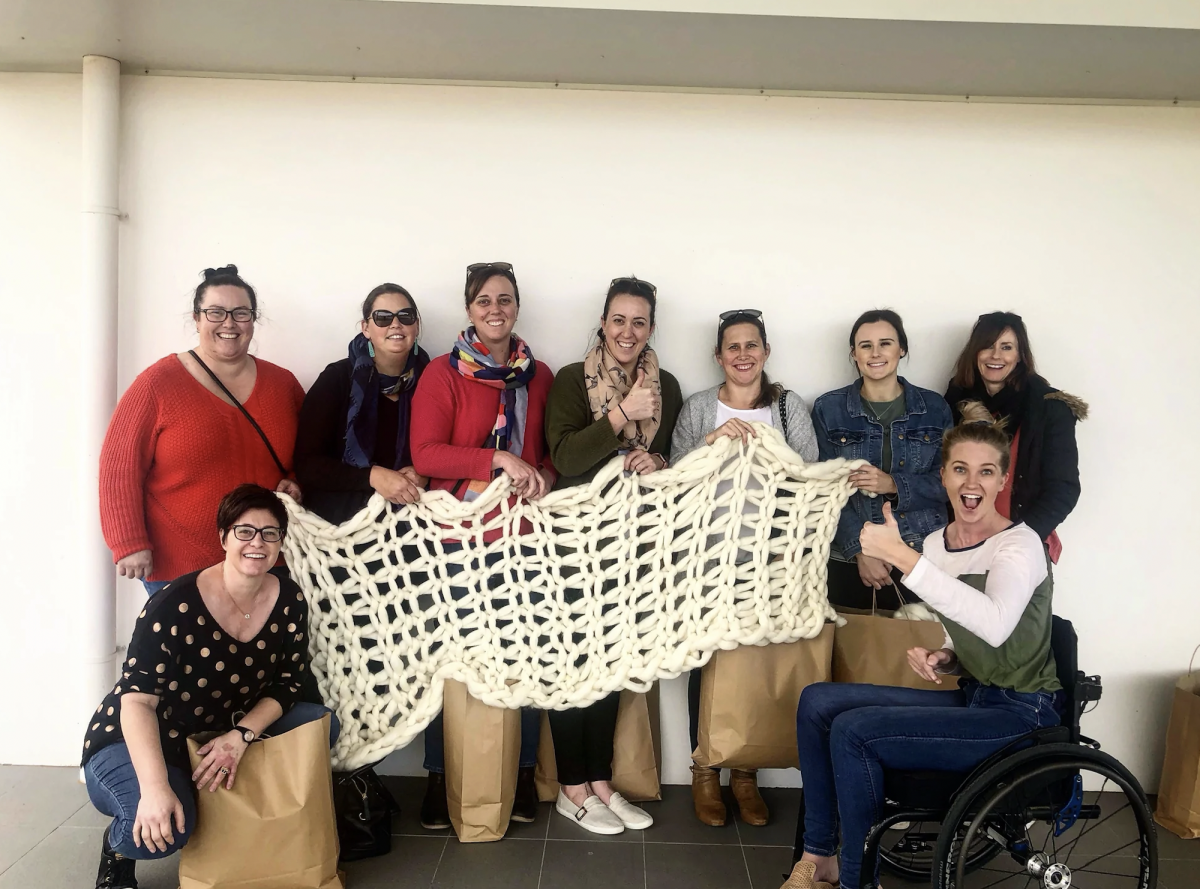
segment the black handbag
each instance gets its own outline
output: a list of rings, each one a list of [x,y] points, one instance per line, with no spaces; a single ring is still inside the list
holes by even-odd
[[[400,808],[394,797],[381,780],[371,764],[350,772],[334,772],[334,802],[340,849],[340,860],[345,862],[385,855],[391,851],[391,833],[392,815],[400,813]]]

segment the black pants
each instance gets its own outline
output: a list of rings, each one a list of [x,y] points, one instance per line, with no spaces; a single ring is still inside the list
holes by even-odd
[[[875,592],[871,587],[864,585],[859,574],[857,563],[830,559],[828,563],[828,600],[834,608],[850,608],[868,610],[872,609],[872,595],[874,591],[878,611],[896,611],[903,603],[911,604],[921,602],[920,597],[901,583],[903,573],[897,568],[892,569],[891,576],[903,597],[904,603],[899,601],[896,592],[890,584]]]
[[[585,708],[547,711],[553,738],[559,784],[576,785],[594,781],[610,781],[612,777],[612,764],[614,748],[614,739],[620,696],[618,691]]]

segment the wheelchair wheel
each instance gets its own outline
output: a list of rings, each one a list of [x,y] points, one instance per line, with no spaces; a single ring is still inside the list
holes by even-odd
[[[935,850],[934,889],[1081,889],[1103,885],[1104,889],[1154,889],[1157,878],[1157,841],[1149,805],[1135,778],[1114,758],[1089,748],[1065,744],[1023,750],[975,780],[957,796],[946,816]],[[971,864],[981,839],[993,844],[997,857],[972,871]]]
[[[904,880],[927,884],[931,882],[936,860],[936,847],[941,825],[937,822],[911,822],[906,829],[889,831],[881,842],[878,851],[881,869]],[[1001,850],[988,837],[980,836],[973,843],[967,857],[966,870],[971,871],[977,869],[1000,854]]]

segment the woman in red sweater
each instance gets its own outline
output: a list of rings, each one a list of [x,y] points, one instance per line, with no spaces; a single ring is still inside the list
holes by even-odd
[[[163,358],[138,375],[120,399],[109,425],[100,456],[100,506],[103,535],[121,575],[141,580],[151,595],[174,578],[220,561],[223,553],[213,532],[212,518],[223,495],[238,484],[253,483],[299,498],[299,487],[289,478],[299,411],[305,392],[290,371],[248,355],[258,311],[255,290],[231,266],[205,270],[193,297],[193,314],[198,335],[197,349]]]
[[[465,294],[468,324],[449,354],[432,360],[422,375],[413,400],[410,445],[415,472],[429,478],[429,488],[451,491],[459,500],[472,501],[502,472],[512,478],[515,494],[533,500],[547,493],[556,478],[544,444],[544,411],[553,376],[549,366],[535,359],[527,344],[512,332],[519,313],[519,289],[510,263],[480,263],[468,267]],[[448,829],[442,721],[440,713],[425,731],[425,765],[430,777],[421,813],[421,824],[428,829]],[[511,819],[530,823],[536,818],[537,796],[534,780],[541,713],[528,708],[522,712],[522,738],[516,796]],[[490,541],[501,532],[493,531],[484,536]],[[447,552],[462,545],[448,542]]]

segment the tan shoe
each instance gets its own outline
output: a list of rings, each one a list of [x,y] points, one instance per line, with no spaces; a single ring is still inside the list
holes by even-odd
[[[816,884],[814,879],[816,868],[815,862],[803,861],[796,861],[790,875],[780,889],[815,889]]]
[[[762,826],[767,824],[769,819],[769,812],[765,803],[760,794],[756,779],[756,770],[746,770],[732,769],[731,773],[730,788],[737,802],[741,819],[746,823],[753,826]]]
[[[721,794],[720,775],[719,771],[703,766],[693,764],[691,768],[692,774],[692,791],[694,807],[697,818],[706,825],[720,827],[725,824],[727,817],[726,807]]]

